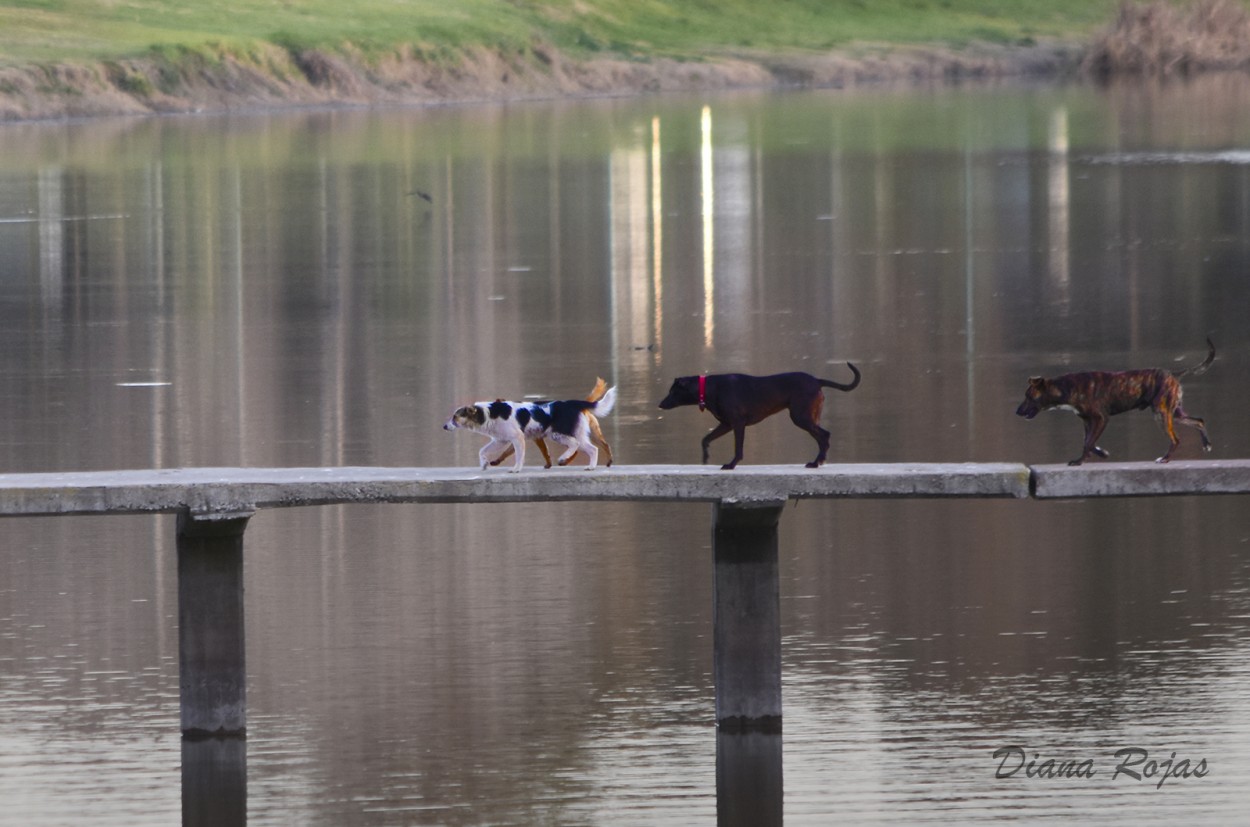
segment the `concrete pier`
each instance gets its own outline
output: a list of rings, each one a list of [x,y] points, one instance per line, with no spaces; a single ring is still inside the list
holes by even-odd
[[[713,526],[714,581],[713,634],[713,667],[716,692],[716,720],[723,729],[780,732],[782,722],[780,587],[778,556],[778,526],[784,503],[749,506],[718,504],[714,507]]]
[[[781,643],[777,528],[783,507],[789,500],[860,498],[1064,498],[1250,494],[1250,460],[1155,463],[1090,463],[1076,468],[999,463],[837,464],[812,470],[797,466],[741,466],[729,473],[710,466],[621,466],[589,472],[583,468],[507,470],[404,468],[205,468],[34,474],[0,474],[0,517],[143,513],[176,513],[182,730],[187,737],[242,738],[246,732],[246,682],[243,603],[243,536],[249,519],[258,509],[356,503],[467,503],[605,500],[637,502],[678,501],[713,503],[714,591],[714,662],[717,722],[727,731],[779,732],[781,724]]]
[[[196,514],[237,513],[269,508],[358,503],[458,503],[562,501],[577,500],[726,502],[730,503],[779,502],[798,499],[858,497],[1029,497],[1029,469],[1024,465],[1009,463],[832,464],[811,471],[800,466],[740,466],[730,473],[713,466],[620,466],[588,472],[584,467],[544,469],[534,465],[516,474],[504,469],[339,467],[323,468],[201,468],[37,474],[0,474],[0,517],[64,514],[174,513],[187,509]]]
[[[243,737],[246,732],[246,690],[243,561],[243,535],[250,513],[197,515],[186,510],[178,513],[176,533],[178,585],[180,693],[181,728],[185,737]]]
[[[1031,468],[1031,495],[1039,499],[1106,497],[1126,497],[1237,494],[1250,493],[1250,460],[1219,460],[1215,461],[1174,461],[1164,464],[1149,462],[1089,462],[1080,466],[1054,465],[1038,465]]]

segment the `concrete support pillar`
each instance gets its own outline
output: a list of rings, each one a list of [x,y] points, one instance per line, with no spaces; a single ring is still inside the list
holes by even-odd
[[[216,736],[243,737],[246,731],[246,677],[244,651],[243,556],[243,534],[251,513],[196,515],[184,510],[178,514],[177,533],[181,726],[184,737],[197,738]]]
[[[717,725],[728,730],[780,732],[781,726],[781,645],[778,551],[778,523],[784,504],[737,505],[716,503],[713,520],[714,581],[713,642]]]

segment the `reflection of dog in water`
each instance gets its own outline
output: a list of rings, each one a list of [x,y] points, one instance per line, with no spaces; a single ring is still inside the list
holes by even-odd
[[[1109,452],[1096,445],[1111,416],[1127,411],[1151,409],[1170,440],[1168,451],[1155,461],[1166,463],[1180,442],[1174,426],[1177,422],[1195,427],[1201,436],[1203,451],[1212,449],[1203,418],[1189,416],[1181,407],[1182,393],[1179,377],[1204,373],[1215,359],[1215,347],[1208,337],[1209,353],[1203,362],[1193,367],[1174,372],[1163,369],[1148,369],[1113,372],[1092,371],[1067,374],[1051,379],[1030,377],[1024,400],[1016,410],[1016,415],[1031,419],[1044,409],[1069,409],[1083,420],[1085,436],[1082,455],[1068,464],[1079,465],[1091,456],[1109,457]]]
[[[815,469],[825,461],[830,443],[830,433],[819,425],[824,399],[823,386],[849,392],[858,386],[861,376],[857,367],[847,363],[855,378],[847,385],[797,372],[760,376],[741,374],[717,374],[681,377],[674,381],[667,396],[658,404],[661,409],[697,404],[700,409],[710,411],[720,424],[702,438],[702,462],[707,464],[710,442],[732,431],[735,439],[735,457],[721,469],[730,471],[742,460],[745,428],[787,408],[794,424],[809,433],[818,443],[819,453],[807,466]]]
[[[590,438],[605,455],[605,467],[610,467],[613,463],[613,455],[609,444],[603,436],[597,416],[593,413],[587,411],[585,415],[590,431]],[[595,386],[586,398],[586,402],[597,402],[603,398],[607,390],[607,385],[604,379],[597,377]],[[550,468],[552,464],[544,438],[540,436],[533,439],[545,460],[545,467]],[[512,455],[514,450],[510,444],[502,454],[489,464],[496,466]],[[575,458],[570,456],[568,460],[560,460],[559,465],[565,466]]]
[[[595,469],[599,450],[589,438],[588,414],[603,415],[610,413],[616,401],[616,388],[608,388],[598,401],[573,400],[529,403],[504,401],[480,402],[458,408],[443,426],[445,430],[464,429],[487,436],[491,440],[479,451],[479,464],[484,470],[509,447],[516,453],[516,460],[512,470],[519,471],[524,464],[525,440],[549,437],[567,448],[558,461],[563,466],[581,449],[588,455],[588,469]]]

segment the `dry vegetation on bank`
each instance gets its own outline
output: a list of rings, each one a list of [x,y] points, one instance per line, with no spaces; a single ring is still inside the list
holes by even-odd
[[[1183,8],[1158,0],[1147,3],[1125,3],[1120,7],[1115,22],[1091,43],[1081,64],[1085,72],[1100,77],[1119,75],[1144,75],[1169,76],[1216,70],[1244,70],[1250,67],[1250,15],[1244,5],[1228,0],[1202,0]]]
[[[1250,67],[1250,17],[1244,4],[1233,0],[1200,0],[1185,7],[1156,0],[1123,3],[1111,25],[1084,44],[1033,40],[953,46],[881,45],[783,52],[741,48],[710,53],[695,60],[672,57],[618,56],[604,52],[575,56],[543,41],[508,47],[467,46],[432,57],[409,46],[369,56],[347,46],[334,50],[267,43],[215,53],[204,49],[167,49],[128,59],[0,66],[0,120],[169,112],[214,111],[309,105],[421,103],[779,86],[834,87],[893,81],[926,82],[980,78],[1147,75],[1163,76]]]

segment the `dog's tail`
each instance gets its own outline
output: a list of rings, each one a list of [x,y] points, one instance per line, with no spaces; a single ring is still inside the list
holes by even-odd
[[[1208,354],[1202,363],[1192,367],[1173,372],[1173,376],[1180,377],[1188,375],[1195,376],[1203,374],[1211,365],[1215,358],[1215,347],[1209,336],[1206,340],[1209,349]]]
[[[603,398],[607,390],[607,385],[605,380],[601,377],[597,377],[596,382],[592,390],[586,397],[586,401],[591,402],[597,402]]]
[[[859,385],[861,378],[861,373],[852,363],[848,362],[847,365],[853,373],[855,378],[848,385],[825,379],[819,379],[820,384],[825,387],[831,387],[843,391],[850,391],[854,389]]]
[[[588,412],[593,413],[596,417],[608,415],[613,409],[615,405],[617,396],[617,391],[616,387],[610,387],[600,397],[587,407]]]

